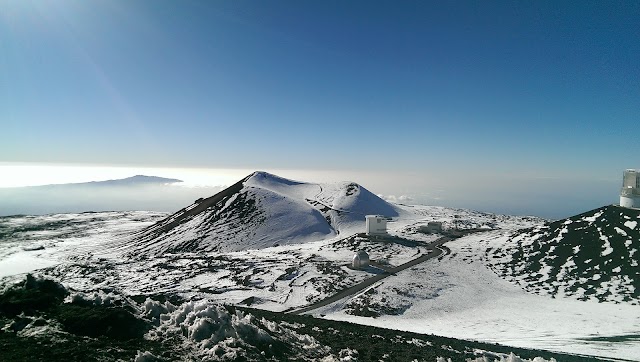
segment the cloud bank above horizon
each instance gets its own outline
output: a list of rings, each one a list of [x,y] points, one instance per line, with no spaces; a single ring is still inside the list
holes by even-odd
[[[404,172],[325,170],[293,170],[267,169],[268,172],[299,181],[324,183],[328,182],[355,181],[387,201],[408,204],[418,204],[472,209],[505,214],[532,215],[553,219],[569,216],[605,205],[617,202],[620,181],[614,178],[593,180],[572,177],[552,178],[535,178],[515,175],[498,177],[460,170],[456,173],[432,175],[426,172]],[[64,180],[68,183],[110,180],[144,174],[185,180],[185,183],[120,186],[99,189],[81,184],[74,188],[38,187],[0,187],[0,215],[113,210],[147,210],[172,212],[188,205],[198,198],[211,196],[256,170],[226,169],[153,168],[84,166],[72,165],[5,165],[0,165],[0,172],[7,175],[12,171],[11,183],[24,182],[21,186],[54,184]]]

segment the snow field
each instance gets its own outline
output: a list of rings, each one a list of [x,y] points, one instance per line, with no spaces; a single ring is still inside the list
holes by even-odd
[[[602,303],[592,297],[585,302],[576,299],[585,295],[585,289],[566,291],[573,296],[551,298],[540,289],[541,295],[531,294],[521,288],[531,282],[524,270],[509,281],[499,278],[501,264],[513,260],[508,248],[512,242],[532,245],[533,241],[524,235],[511,239],[502,230],[468,236],[445,244],[451,249],[451,254],[440,261],[421,264],[382,281],[369,295],[361,294],[341,303],[339,307],[332,305],[313,311],[314,316],[324,315],[328,318],[404,330],[500,343],[508,345],[635,360],[640,354],[640,344],[632,342],[620,343],[608,341],[606,336],[635,336],[640,327],[640,309],[619,299],[619,304],[608,302]],[[410,306],[397,315],[390,313],[373,318],[354,315],[350,305],[373,305],[382,310],[397,310],[399,306]],[[615,296],[618,290],[633,290],[633,283],[626,275],[602,284],[601,288]],[[552,266],[548,264],[538,272],[541,280],[549,275]],[[575,268],[575,260],[568,258],[561,269],[568,270]],[[564,295],[562,286],[556,282],[560,290],[559,295]],[[495,255],[491,254],[494,250],[505,250]],[[613,268],[613,272],[620,272],[620,268]],[[578,252],[582,248],[573,248]]]
[[[396,277],[385,279],[377,289],[391,305],[403,304],[407,295],[413,294],[410,307],[401,315],[386,315],[375,318],[367,318],[350,315],[345,310],[335,311],[331,305],[314,311],[314,315],[325,314],[327,318],[396,329],[505,344],[521,347],[545,349],[573,353],[634,359],[640,354],[640,345],[592,342],[587,339],[596,336],[634,335],[640,327],[640,311],[634,306],[605,303],[584,302],[566,298],[551,298],[526,293],[515,285],[501,279],[487,269],[479,262],[461,262],[455,258],[445,259],[441,262],[422,265],[403,271]],[[413,284],[416,279],[421,284]]]
[[[444,221],[446,227],[490,229],[446,243],[452,253],[438,260],[431,260],[387,278],[361,293],[312,312],[330,318],[410,331],[567,352],[632,359],[640,355],[639,344],[633,341],[614,342],[606,338],[634,336],[640,328],[638,308],[622,297],[628,291],[634,292],[634,282],[614,258],[622,245],[631,264],[638,244],[631,236],[631,225],[618,226],[627,236],[611,228],[614,234],[627,239],[615,240],[606,230],[606,224],[599,224],[607,214],[603,211],[571,222],[564,221],[555,234],[537,218],[513,217],[434,207],[398,207],[398,215],[389,225],[391,235],[428,242],[436,237],[416,232],[419,226],[433,220]],[[176,294],[187,299],[206,299],[213,303],[246,303],[259,308],[280,311],[309,304],[374,275],[374,271],[359,271],[346,268],[355,250],[364,249],[375,259],[398,265],[427,252],[429,247],[395,243],[369,242],[350,236],[346,231],[327,239],[280,245],[240,251],[151,252],[143,247],[122,259],[122,234],[131,232],[141,225],[148,225],[165,215],[138,213],[99,213],[85,219],[73,228],[53,221],[66,220],[64,216],[51,215],[29,220],[25,218],[5,222],[59,226],[16,233],[18,239],[2,244],[0,251],[4,255],[35,255],[49,258],[60,264],[41,272],[85,293],[90,300],[102,288],[114,288],[128,295]],[[194,304],[181,310],[183,317],[157,317],[166,332],[171,333],[183,328],[191,333],[190,342],[201,347],[203,358],[214,353],[240,353],[233,349],[243,342],[242,332],[234,331],[222,340],[213,337],[217,332],[209,328],[210,321],[223,319],[245,331],[261,332],[246,325],[245,316],[227,316],[218,309]],[[595,248],[580,244],[562,245],[583,223],[600,228],[596,255],[584,254]],[[532,260],[540,261],[540,269],[532,270],[522,263],[516,251],[526,248]],[[315,198],[335,207],[330,190],[313,189]],[[214,232],[233,233],[230,224],[221,223]],[[22,247],[45,242],[43,250],[25,251]],[[353,315],[367,310],[380,314],[377,318]],[[591,295],[584,285],[598,281],[596,293]],[[584,265],[589,266],[590,275],[573,275]],[[188,237],[199,235],[197,229],[183,228]],[[308,195],[313,188],[300,186],[299,195]],[[233,245],[238,238],[220,239],[224,245]],[[326,213],[333,220],[339,216],[336,210]],[[558,253],[566,249],[572,255],[561,258]],[[198,216],[194,220],[204,222],[208,216]],[[515,230],[526,227],[530,230],[513,234]],[[167,307],[166,316],[178,311]],[[292,206],[283,198],[283,208]],[[613,252],[601,255],[611,247]],[[598,303],[603,298],[610,302]],[[553,299],[549,290],[555,290]]]

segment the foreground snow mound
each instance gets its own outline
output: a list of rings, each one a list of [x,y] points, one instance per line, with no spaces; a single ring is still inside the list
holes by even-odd
[[[148,333],[148,338],[160,340],[170,339],[180,336],[186,339],[188,345],[193,346],[200,360],[259,360],[272,359],[276,360],[293,357],[310,360],[329,354],[330,348],[321,345],[312,337],[300,334],[291,329],[263,318],[259,320],[250,314],[246,314],[238,310],[232,313],[223,306],[218,304],[214,304],[205,300],[188,302],[176,307],[167,302],[163,304],[155,301],[147,300],[145,307],[147,316],[154,320],[159,321],[159,326]]]
[[[364,215],[369,214],[381,214],[392,217],[399,215],[396,208],[355,183],[343,183],[323,185],[289,180],[264,172],[255,172],[234,185],[207,199],[202,199],[144,230],[133,239],[134,254],[148,254],[157,255],[167,253],[207,251],[236,251],[250,249],[260,249],[276,245],[299,243],[330,238],[340,234],[348,234],[364,231]]]
[[[615,206],[607,206],[542,226],[523,230],[512,234],[503,247],[490,247],[485,250],[485,255],[492,268],[505,278],[518,282],[528,291],[551,295],[570,296],[583,300],[638,303],[640,299],[640,277],[637,272],[638,268],[640,241],[640,210],[626,208]]]

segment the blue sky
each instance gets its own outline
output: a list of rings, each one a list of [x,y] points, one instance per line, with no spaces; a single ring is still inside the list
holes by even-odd
[[[480,178],[484,184],[502,188],[505,178],[544,194],[546,189],[536,179],[557,179],[572,182],[579,189],[583,183],[617,182],[624,168],[640,167],[637,125],[640,118],[640,3],[632,1],[537,1],[533,2],[419,1],[46,1],[4,0],[0,4],[0,162],[23,162],[262,169],[371,170],[429,178],[423,188],[438,184],[464,186],[459,177]],[[388,181],[401,189],[409,187],[404,178]]]

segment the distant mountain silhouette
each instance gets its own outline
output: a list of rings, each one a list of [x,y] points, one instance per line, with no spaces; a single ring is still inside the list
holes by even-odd
[[[32,187],[66,187],[89,186],[124,186],[147,185],[152,185],[154,184],[159,185],[184,182],[182,180],[155,176],[137,175],[122,179],[116,179],[100,181],[95,181],[79,183],[53,184],[41,186],[29,186]]]
[[[74,212],[97,211],[138,210],[161,211],[172,211],[191,201],[218,191],[222,187],[173,187],[180,184],[182,180],[152,176],[136,175],[128,178],[111,180],[23,187],[0,188],[0,215],[65,213]]]

